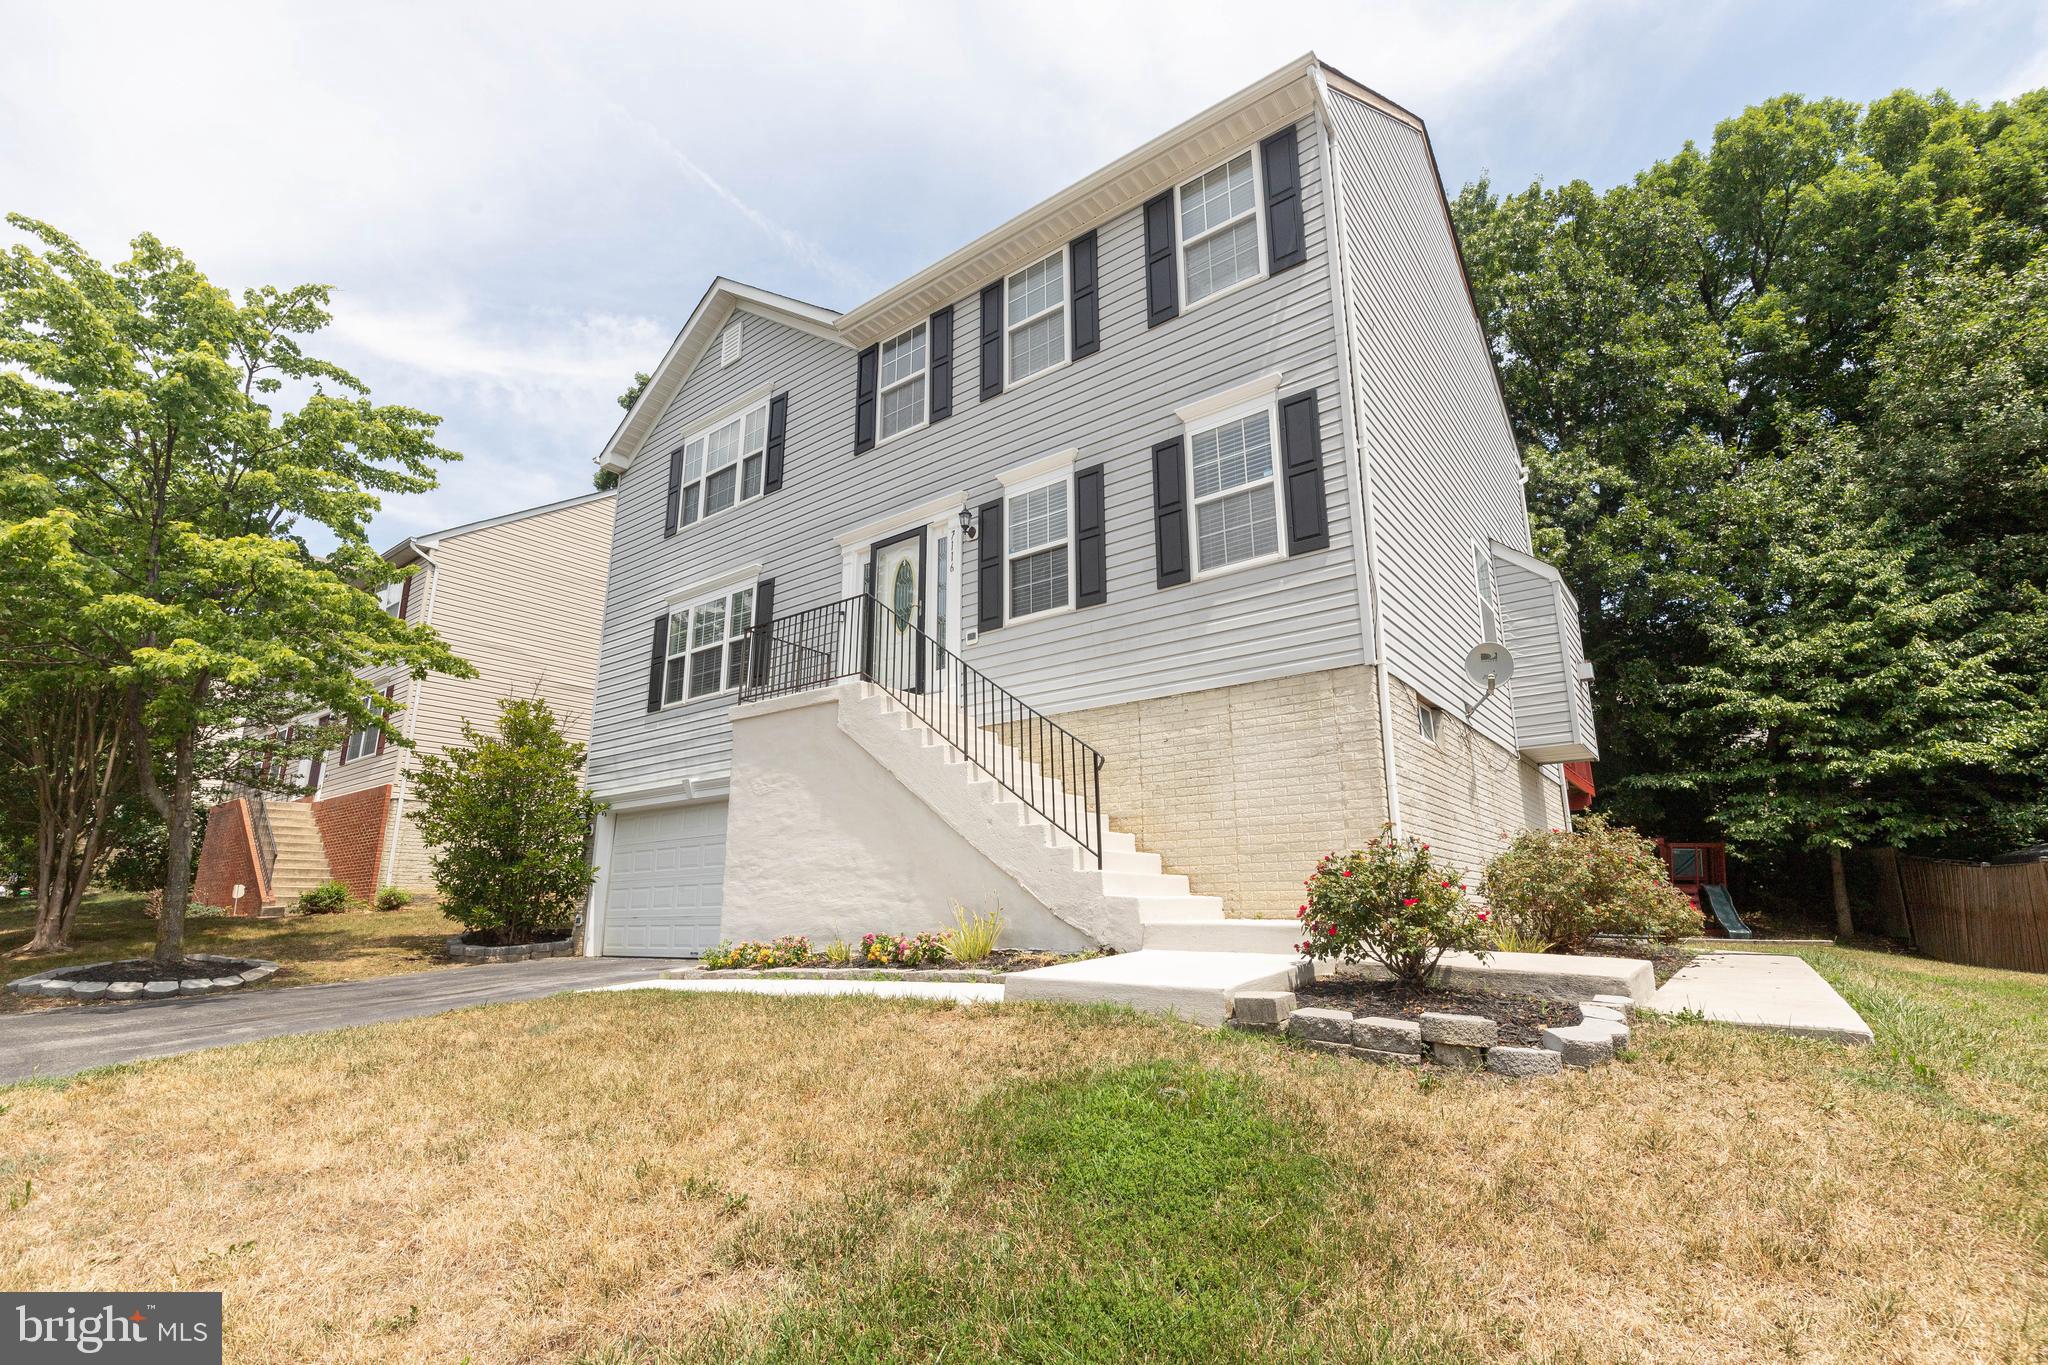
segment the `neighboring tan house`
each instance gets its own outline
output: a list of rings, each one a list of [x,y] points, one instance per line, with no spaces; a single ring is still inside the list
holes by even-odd
[[[422,758],[459,742],[464,720],[487,732],[494,728],[500,699],[541,695],[550,703],[570,740],[588,740],[614,495],[605,490],[408,539],[384,553],[392,565],[420,570],[387,590],[385,608],[415,624],[431,624],[478,676],[461,680],[437,672],[417,681],[394,667],[364,673],[364,691],[402,708],[398,724],[413,747],[389,744],[375,727],[353,732],[336,750],[296,764],[289,780],[310,793],[296,800],[226,801],[211,811],[194,892],[196,900],[246,913],[289,905],[307,888],[333,877],[365,901],[384,885],[431,890],[427,849],[412,818],[411,776]],[[238,902],[231,893],[238,883],[246,889]]]
[[[601,456],[619,480],[588,778],[602,800],[588,952],[693,955],[721,939],[928,929],[1000,902],[1015,946],[1289,950],[1301,883],[1323,851],[1362,844],[1392,820],[1474,876],[1511,832],[1570,820],[1562,764],[1597,757],[1576,606],[1555,570],[1532,555],[1519,458],[1422,122],[1311,56],[1292,63],[846,313],[721,279],[714,282]]]

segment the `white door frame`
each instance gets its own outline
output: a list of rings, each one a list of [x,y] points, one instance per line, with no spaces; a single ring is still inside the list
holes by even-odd
[[[842,598],[856,597],[865,591],[866,570],[872,546],[879,541],[922,527],[926,531],[924,609],[925,632],[956,657],[961,649],[961,599],[963,548],[968,544],[961,532],[960,513],[965,505],[964,495],[954,495],[907,510],[837,537],[842,557]],[[943,578],[938,565],[945,560]]]

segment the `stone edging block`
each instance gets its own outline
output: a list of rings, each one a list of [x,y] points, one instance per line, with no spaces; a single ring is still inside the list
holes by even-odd
[[[176,981],[121,980],[109,983],[68,980],[66,974],[110,964],[103,963],[57,968],[17,979],[7,987],[17,995],[75,999],[79,1001],[121,1001],[204,995],[224,992],[264,981],[282,969],[278,962],[232,958],[215,954],[188,954],[186,960],[195,970],[195,975]],[[233,975],[202,975],[198,973],[219,971],[219,963],[252,962],[250,967]]]
[[[491,946],[466,944],[459,935],[446,939],[446,953],[449,958],[456,961],[485,962],[509,962],[573,956],[574,948],[573,936],[550,942],[521,945]]]

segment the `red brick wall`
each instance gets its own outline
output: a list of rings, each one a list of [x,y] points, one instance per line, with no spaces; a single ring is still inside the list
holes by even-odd
[[[387,784],[313,803],[313,813],[323,842],[331,877],[346,884],[355,898],[366,902],[375,896],[391,787]]]
[[[238,914],[254,916],[261,911],[262,894],[257,873],[253,836],[242,799],[235,797],[210,809],[191,896],[195,903],[229,908]],[[246,889],[238,905],[233,896],[233,887],[239,883]]]

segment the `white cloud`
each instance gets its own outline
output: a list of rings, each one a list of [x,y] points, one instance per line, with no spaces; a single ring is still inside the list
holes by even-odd
[[[339,287],[330,349],[370,380],[377,397],[444,413],[448,442],[469,454],[440,492],[388,508],[378,533],[425,530],[587,488],[590,460],[618,418],[614,395],[656,360],[712,275],[724,274],[845,308],[1307,49],[1425,116],[1453,184],[1484,166],[1575,170],[1602,140],[1637,133],[1618,165],[1642,165],[1639,142],[1667,151],[1704,119],[1734,112],[1726,95],[1756,64],[1743,48],[1745,0],[1695,0],[1680,10],[1628,1],[1324,0],[1249,10],[1238,0],[1122,5],[1086,0],[908,6],[795,0],[769,5],[510,0],[480,10],[384,0],[335,7],[10,0],[0,61],[0,206],[49,218],[109,257],[144,227],[178,244],[226,285],[326,280]],[[1962,32],[2030,30],[2037,41],[1949,82],[1962,95],[2048,84],[2048,39],[2021,0],[1987,0],[1952,21]],[[1682,96],[1689,121],[1667,136]]]

